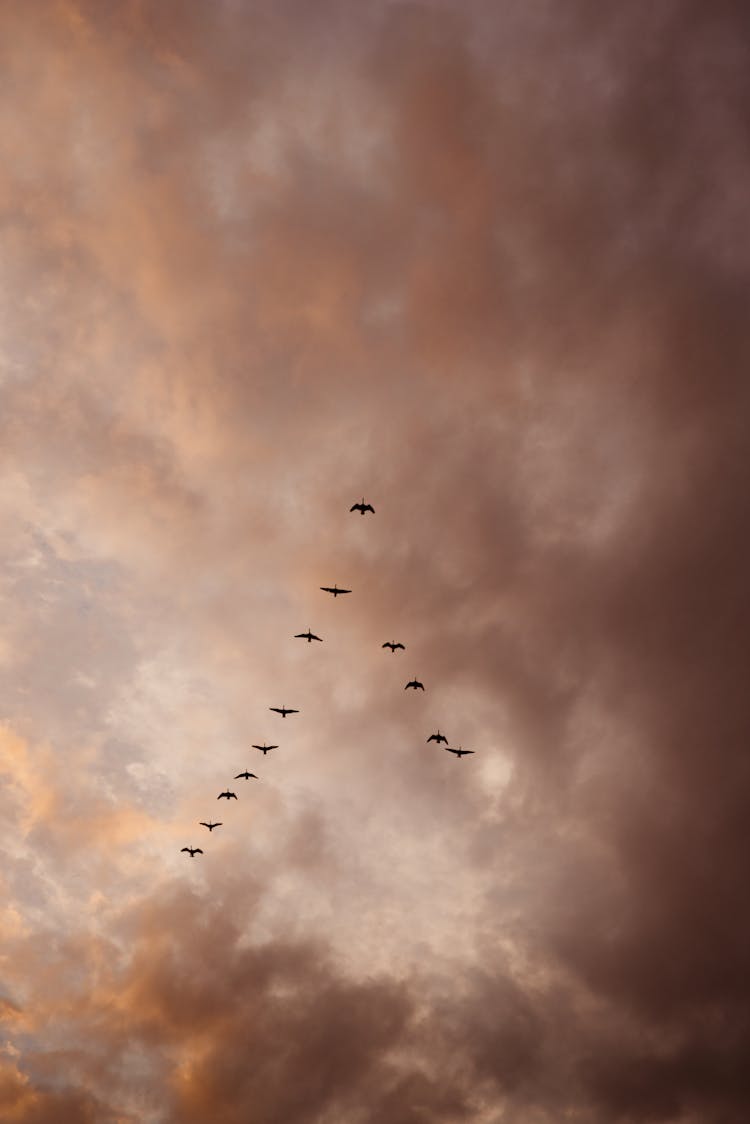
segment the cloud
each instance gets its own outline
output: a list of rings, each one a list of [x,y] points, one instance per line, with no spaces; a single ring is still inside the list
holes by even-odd
[[[748,910],[744,904],[747,788],[746,277],[745,20],[739,5],[522,5],[383,4],[355,14],[348,5],[164,4],[115,7],[70,2],[3,13],[0,39],[11,96],[0,111],[5,154],[0,528],[5,805],[9,1025],[1,1095],[9,1121],[438,1121],[731,1124],[747,1119]],[[260,775],[188,866],[180,853],[247,759]],[[425,740],[437,725],[477,754],[459,763]],[[334,580],[355,590],[347,604],[329,602],[318,587]],[[291,638],[308,625],[325,637],[315,653]],[[361,521],[347,509],[364,492],[378,513]],[[250,744],[279,737],[279,750],[259,761]],[[266,708],[283,702],[302,711],[282,724]],[[414,673],[428,686],[423,699],[402,690]],[[380,644],[393,637],[408,647],[393,658]]]

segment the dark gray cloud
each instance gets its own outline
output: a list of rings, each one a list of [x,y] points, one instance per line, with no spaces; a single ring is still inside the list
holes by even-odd
[[[4,628],[0,652],[9,905],[0,922],[15,955],[9,979],[9,1051],[0,1092],[8,1120],[285,1121],[579,1121],[583,1124],[738,1124],[746,1119],[750,918],[744,895],[748,792],[747,399],[747,14],[737,5],[580,3],[381,5],[357,14],[347,5],[165,4],[117,8],[74,2],[0,16],[9,95],[1,111],[8,182],[0,198],[7,252],[0,511]],[[304,713],[201,864],[171,869],[162,855],[206,813],[199,792],[271,732],[265,707],[271,693]],[[327,636],[324,652],[288,651],[277,640],[310,625]],[[425,744],[436,725],[478,753],[462,763]],[[357,590],[349,605],[322,602],[317,586],[335,580]],[[348,505],[364,492],[378,507],[373,521],[349,518]],[[413,673],[429,687],[423,699],[402,691]],[[393,658],[379,644],[394,636],[409,646]]]

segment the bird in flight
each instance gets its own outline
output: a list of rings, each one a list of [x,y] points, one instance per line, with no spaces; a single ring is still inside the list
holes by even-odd
[[[447,747],[448,740],[446,736],[440,733],[439,729],[436,733],[433,734],[428,737],[427,742],[435,741],[436,743],[445,742]]]
[[[181,850],[181,852],[188,852],[191,859],[197,853],[203,854],[202,848],[184,847]]]
[[[234,779],[258,779],[256,775],[246,770],[238,775],[236,775]]]
[[[225,798],[229,800],[229,799],[233,798],[236,800],[238,799],[235,793],[228,791],[220,793],[217,799]]]
[[[364,498],[363,496],[361,502],[355,504],[350,508],[350,512],[359,511],[362,516],[368,511],[374,514],[374,509],[371,504],[364,502]]]
[[[321,641],[322,643],[322,638],[314,634],[313,635],[309,629],[306,633],[296,634],[294,638],[301,638],[306,639],[309,644],[312,640]]]
[[[253,744],[252,747],[257,749],[261,751],[265,756],[269,751],[273,749],[278,748],[278,745],[266,745],[265,742],[262,746]]]
[[[300,712],[296,709],[290,708],[285,708],[283,705],[281,708],[273,707],[269,707],[269,710],[278,713],[283,717],[285,717],[289,714],[296,714]]]
[[[214,828],[219,826],[223,826],[221,822],[208,822],[200,821],[200,826],[206,826],[211,833]]]
[[[346,589],[338,589],[335,583],[333,587],[318,587],[323,591],[331,593],[335,599],[338,595],[351,593],[353,591]]]
[[[392,653],[399,649],[405,649],[405,645],[400,642],[386,642],[382,644],[382,648],[391,648]]]
[[[467,750],[463,750],[459,745],[458,749],[445,746],[446,752],[450,752],[455,755],[460,759],[464,755],[472,754],[476,751]]]
[[[425,690],[424,685],[416,679],[413,679],[406,684],[404,689],[412,688],[416,690],[418,689]]]

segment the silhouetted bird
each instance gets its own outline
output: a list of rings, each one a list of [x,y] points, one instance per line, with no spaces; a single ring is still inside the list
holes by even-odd
[[[283,717],[285,717],[289,714],[296,714],[300,711],[295,709],[289,708],[285,708],[283,705],[281,708],[273,707],[269,707],[269,711],[270,710],[279,714]]]
[[[258,779],[256,775],[246,770],[238,775],[236,775],[234,779]]]
[[[445,746],[445,750],[455,755],[459,758],[465,755],[473,754],[476,751],[464,750],[459,746],[457,749]]]
[[[235,793],[229,791],[225,791],[220,794],[217,798],[218,799],[224,798],[229,799],[234,798],[235,800],[238,799]]]
[[[323,591],[331,593],[335,599],[338,595],[351,593],[353,591],[346,589],[338,589],[335,583],[333,587],[318,587]]]
[[[371,504],[364,502],[364,497],[362,497],[362,502],[356,503],[350,508],[350,512],[358,510],[362,516],[368,511],[374,514],[374,509]]]
[[[257,749],[261,751],[265,755],[272,749],[278,748],[278,745],[271,745],[269,746],[264,743],[262,746],[253,744],[252,747]]]
[[[406,683],[405,690],[409,688],[425,690],[424,685],[420,682],[414,679]]]
[[[433,734],[428,737],[427,742],[435,741],[437,743],[443,742],[447,745],[448,741],[447,737],[438,731],[436,734]]]
[[[223,826],[221,822],[208,822],[200,821],[200,826],[206,826],[211,833],[214,828],[219,826]]]
[[[309,629],[306,633],[299,634],[295,634],[295,638],[305,638],[309,644],[312,640],[321,641],[322,643],[322,638],[314,634],[313,635]]]
[[[386,642],[382,644],[382,648],[391,648],[392,653],[399,649],[405,649],[405,644],[398,642]]]
[[[197,853],[203,854],[202,848],[184,847],[181,850],[181,852],[188,852],[191,859]]]

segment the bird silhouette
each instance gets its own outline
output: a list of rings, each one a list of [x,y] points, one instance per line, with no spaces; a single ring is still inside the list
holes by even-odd
[[[253,744],[252,747],[257,749],[261,751],[265,755],[272,749],[278,748],[278,745],[266,745],[265,742],[262,746]]]
[[[424,685],[416,679],[413,679],[406,684],[404,689],[412,688],[416,690],[418,689],[425,690]]]
[[[392,653],[399,649],[405,649],[405,645],[400,642],[386,642],[382,644],[382,648],[391,648]]]
[[[220,793],[217,799],[225,798],[229,800],[229,799],[233,798],[236,800],[238,799],[235,793],[228,791]]]
[[[208,822],[200,821],[200,826],[206,826],[211,833],[214,828],[219,826],[223,826],[221,822]]]
[[[313,640],[322,642],[322,638],[314,634],[313,635],[309,629],[306,633],[296,634],[294,638],[302,638],[307,640],[308,644]]]
[[[335,599],[338,595],[351,593],[353,591],[346,589],[338,589],[335,583],[333,587],[318,587],[323,591],[331,593]]]
[[[438,730],[436,734],[433,734],[428,737],[427,742],[435,741],[437,743],[443,742],[447,745],[448,741],[447,737]]]
[[[246,770],[238,775],[236,775],[234,779],[258,779],[256,775]]]
[[[368,511],[374,513],[375,510],[370,503],[365,504],[363,496],[361,502],[353,504],[349,511],[351,512],[358,510],[362,516]]]
[[[279,714],[285,718],[289,714],[296,714],[300,711],[295,709],[289,708],[285,708],[283,705],[281,708],[275,707],[269,707],[269,711],[270,710]]]
[[[462,756],[472,754],[476,751],[467,750],[463,750],[460,746],[457,748],[446,747],[445,746],[445,750],[455,755],[460,759]]]
[[[181,852],[187,852],[191,858],[198,853],[203,854],[202,848],[184,847],[181,850]]]

